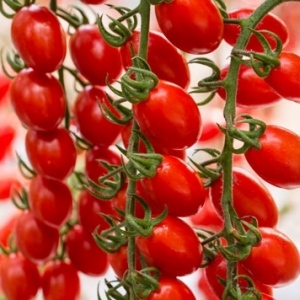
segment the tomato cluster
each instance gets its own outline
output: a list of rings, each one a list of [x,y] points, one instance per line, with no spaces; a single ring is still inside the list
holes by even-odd
[[[8,300],[33,299],[40,290],[46,300],[78,300],[81,292],[80,274],[95,277],[104,275],[110,267],[115,272],[116,280],[106,282],[108,299],[136,299],[159,300],[165,299],[192,300],[198,299],[196,292],[179,277],[199,273],[199,291],[210,299],[239,299],[241,293],[250,299],[272,298],[274,288],[282,287],[294,281],[300,273],[300,255],[294,242],[277,229],[279,213],[275,200],[264,182],[285,189],[300,188],[300,137],[292,131],[254,119],[248,112],[260,117],[261,110],[274,106],[283,99],[300,103],[299,75],[300,56],[283,49],[288,42],[288,28],[279,18],[266,10],[260,20],[254,9],[242,8],[228,13],[222,1],[203,0],[200,7],[197,0],[143,1],[134,9],[110,5],[120,17],[109,17],[108,27],[99,15],[94,23],[80,8],[74,7],[75,15],[64,10],[54,1],[48,6],[32,3],[21,6],[12,5],[11,39],[16,52],[15,61],[9,58],[8,63],[15,73],[10,84],[9,97],[12,108],[26,132],[24,143],[27,160],[18,159],[27,184],[7,182],[7,189],[0,188],[0,198],[11,197],[20,211],[0,232],[1,253],[0,270],[1,287]],[[221,69],[202,55],[214,52],[224,41],[233,47],[230,63]],[[191,88],[192,79],[188,61],[189,56],[192,62],[211,67],[214,73]],[[147,25],[152,5],[159,31]],[[209,93],[210,97],[199,104],[195,93]],[[214,123],[213,112],[223,112],[226,118]],[[221,150],[202,147],[210,142],[223,145]],[[83,0],[85,4],[103,4],[103,0]],[[9,129],[1,140],[12,139]],[[207,112],[200,106],[210,101]],[[138,14],[141,18],[141,26],[137,30]],[[200,154],[211,156],[205,161]],[[122,295],[119,286],[128,294]]]

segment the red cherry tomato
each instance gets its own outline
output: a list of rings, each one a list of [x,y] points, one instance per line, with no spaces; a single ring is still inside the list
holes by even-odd
[[[31,180],[28,193],[28,200],[30,208],[35,217],[46,224],[53,227],[59,228],[67,222],[72,212],[73,200],[72,194],[67,184],[62,181],[57,180],[48,178],[46,178],[38,175]]]
[[[195,296],[188,286],[183,282],[180,280],[176,278],[168,277],[161,277],[158,282],[159,282],[160,287],[156,290],[151,293],[149,297],[145,298],[147,300],[163,300],[167,299],[186,300],[196,300]]]
[[[15,226],[17,221],[19,217],[19,212],[17,212],[10,216],[3,224],[0,228],[0,244],[5,247],[7,247],[9,244],[9,240],[11,236],[14,232]]]
[[[155,152],[161,154],[168,155],[172,155],[184,160],[186,159],[186,150],[182,149],[182,150],[173,149],[166,147],[162,144],[158,144],[153,141],[154,140],[149,140],[154,149]],[[132,119],[131,121],[122,127],[121,134],[122,141],[126,149],[128,148],[129,140],[131,135],[132,125],[132,121],[133,123]],[[139,147],[138,151],[141,153],[146,153],[146,148],[145,144],[141,141],[139,141]]]
[[[21,184],[19,180],[17,178],[13,177],[5,177],[0,179],[0,201],[5,200],[9,200],[14,189],[15,190],[19,190],[21,186]]]
[[[258,24],[255,29],[258,31],[263,30],[267,30],[272,32],[276,34],[281,39],[283,46],[288,43],[289,36],[287,28],[285,24],[282,20],[272,13],[268,13]],[[232,24],[226,23],[224,29],[224,40],[230,45],[234,46],[241,32],[241,26],[236,24]],[[246,8],[240,8],[235,10],[228,13],[229,19],[242,19],[247,18],[253,13],[254,9]],[[262,52],[263,48],[257,37],[253,34],[252,34],[247,44],[246,49],[254,51]],[[276,41],[270,34],[262,33],[269,43],[272,49],[276,49]]]
[[[100,98],[105,99],[106,103],[111,106],[108,102],[106,94],[104,90],[98,86],[86,86],[78,95],[75,101],[74,108],[74,112],[75,122],[82,136],[89,142],[94,145],[105,146],[109,146],[116,143],[120,133],[122,126],[111,122],[103,115],[99,106],[98,102]]]
[[[298,278],[300,271],[300,257],[299,252],[295,244],[283,233],[275,229],[261,227],[259,230],[262,236],[262,241],[257,246],[253,247],[249,256],[244,260],[241,263],[254,279],[266,285],[273,287],[281,287],[289,284]]]
[[[66,101],[64,92],[62,86],[56,78],[50,74],[41,74],[32,69],[24,69],[18,73],[12,82],[10,90],[10,96],[11,102],[16,113],[23,125],[37,130],[46,131],[50,131],[56,128],[61,122],[64,117],[66,108]]]
[[[248,172],[240,168],[235,167],[233,170],[233,186],[232,190],[233,194],[233,205],[239,217],[253,216],[257,219],[259,226],[268,227],[276,227],[278,220],[278,210],[275,201],[270,193],[264,185]],[[223,218],[223,213],[221,205],[221,200],[223,188],[223,180],[222,175],[218,180],[214,181],[210,188],[210,196],[218,214]]]
[[[203,54],[211,52],[218,47],[223,38],[224,26],[222,17],[219,10],[213,1],[207,0],[201,1],[201,7],[197,0],[175,0],[168,3],[163,3],[155,6],[155,13],[160,29],[169,41],[181,50],[193,54]]]
[[[104,40],[100,33],[97,25],[84,24],[86,25],[81,25],[71,37],[69,44],[71,57],[77,69],[91,84],[104,86],[106,84],[106,80],[111,83],[118,78],[122,70],[121,56],[118,49],[111,46]]]
[[[204,270],[204,275],[207,279],[208,283],[215,294],[221,299],[225,288],[223,284],[220,282],[219,278],[226,279],[227,273],[227,262],[223,256],[219,252],[217,255],[209,264]],[[273,294],[272,288],[264,285],[259,282],[254,278],[253,278],[256,289],[262,294],[272,296]],[[245,292],[249,286],[246,280],[241,277],[238,281],[240,288]],[[238,275],[245,275],[249,276],[249,274],[243,267],[239,262],[238,265]]]
[[[281,100],[281,97],[271,89],[264,79],[258,76],[251,67],[245,65],[241,65],[239,70],[237,87],[236,102],[237,106],[250,109],[259,109],[269,107],[275,104]],[[222,79],[226,77],[228,73],[229,68],[229,64],[221,70],[221,74],[220,78]],[[223,100],[226,100],[226,92],[224,88],[219,88],[218,93]]]
[[[50,73],[58,69],[63,63],[66,53],[66,37],[63,29],[56,15],[45,6],[40,6],[35,4],[31,4],[20,9],[13,18],[11,26],[11,35],[12,41],[17,51],[27,66],[32,68],[41,73]]]
[[[300,67],[300,56],[293,53],[286,52],[282,52],[279,56],[280,66],[272,69],[268,77],[265,78],[266,83],[277,93],[283,98],[296,102],[300,102],[300,76],[298,71]]]
[[[27,131],[25,143],[28,158],[34,170],[39,174],[43,176],[62,180],[68,177],[72,172],[75,166],[76,158],[76,149],[73,141],[67,130],[63,128],[58,128],[49,132],[43,132],[30,129]]]
[[[33,262],[37,264],[42,264],[51,259],[55,256],[57,249],[59,241],[59,229],[51,227],[36,219],[32,212],[28,211],[24,211],[19,217],[16,223],[15,232],[16,243],[20,252],[28,259]]]
[[[280,188],[291,189],[298,188],[300,185],[300,137],[293,132],[282,127],[274,125],[268,125],[265,132],[259,139],[260,145],[261,145],[259,149],[251,148],[245,153],[246,160],[255,172],[263,179],[269,183]]]
[[[102,250],[96,243],[91,235],[86,233],[85,232],[81,225],[76,225],[66,234],[66,251],[71,262],[75,267],[79,271],[87,275],[92,276],[98,276],[102,275],[107,271],[108,267],[108,260],[107,253]]]
[[[42,277],[42,288],[43,296],[45,300],[75,300],[79,299],[80,293],[80,280],[79,275],[77,270],[71,263],[66,261],[54,260],[47,263],[43,272]]]
[[[30,300],[35,298],[40,287],[41,281],[39,271],[37,266],[25,258],[18,254],[13,254],[3,257],[0,266],[0,275],[2,288],[5,295],[9,300]]]
[[[158,203],[158,205],[167,205],[169,215],[180,216],[180,217],[194,215],[202,207],[205,201],[206,193],[202,181],[198,175],[189,165],[177,158],[172,156],[164,156],[163,161],[158,167],[154,177],[146,177],[141,180],[141,184],[147,195],[154,203]]]
[[[113,146],[106,148],[107,147],[102,147],[94,146],[86,152],[85,161],[85,168],[86,176],[95,182],[98,182],[98,178],[108,173],[107,169],[97,160],[102,160],[112,165],[121,165],[121,155],[115,147]]]
[[[108,253],[108,260],[110,265],[118,278],[122,280],[123,276],[128,269],[128,264],[127,245],[122,245],[117,252],[112,253]],[[140,270],[142,269],[141,264],[139,258],[139,254],[137,250],[136,252],[136,267],[135,265],[136,270]]]
[[[190,73],[186,59],[182,53],[167,40],[164,36],[157,32],[149,31],[147,61],[149,64],[151,69],[160,79],[172,82],[180,86],[184,89],[188,88],[190,81]],[[140,31],[134,31],[132,35],[121,48],[120,51],[123,65],[126,70],[132,66],[132,46],[135,54],[138,53],[140,38]]]
[[[202,260],[203,253],[201,244],[194,230],[185,222],[177,217],[167,216],[164,220],[153,228],[152,234],[148,237],[138,236],[136,239],[136,244],[138,249],[148,265],[156,267],[164,274],[171,276],[182,276],[193,273],[195,271],[200,267]]]
[[[142,132],[150,139],[156,143],[172,149],[185,149],[191,146],[197,142],[200,136],[201,130],[201,116],[198,108],[193,98],[180,87],[165,81],[160,81],[156,87],[150,91],[148,98],[145,100],[133,105],[133,113]]]
[[[91,234],[95,230],[98,225],[99,227],[99,232],[109,228],[109,225],[101,215],[102,214],[110,215],[114,215],[115,213],[112,206],[112,201],[105,201],[97,198],[92,195],[87,191],[83,190],[80,194],[78,200],[78,215],[80,223],[87,234]]]

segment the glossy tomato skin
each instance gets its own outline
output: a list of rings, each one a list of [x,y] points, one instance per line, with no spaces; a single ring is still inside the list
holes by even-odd
[[[276,204],[271,194],[262,183],[248,172],[238,167],[233,167],[233,187],[232,191],[233,195],[233,205],[239,217],[253,216],[257,219],[259,226],[266,227],[274,227],[277,225],[279,214]],[[210,188],[210,197],[214,206],[220,217],[224,218],[221,204],[221,200],[223,188],[223,179],[222,175],[218,180],[214,181]]]
[[[264,30],[268,30],[274,33],[279,36],[284,46],[289,41],[289,36],[287,28],[285,24],[282,20],[272,13],[268,13],[259,23],[255,28],[257,31]],[[229,24],[225,24],[224,31],[224,40],[230,45],[234,46],[241,32],[241,27],[236,24],[231,24],[227,23]],[[254,9],[248,8],[239,8],[228,13],[230,19],[241,19],[249,17],[253,13]],[[246,47],[246,50],[249,50],[262,52],[263,48],[261,44],[254,34],[252,34]],[[262,33],[268,41],[272,49],[276,49],[276,40],[270,35]]]
[[[95,85],[106,86],[106,80],[111,83],[118,78],[122,70],[121,55],[120,57],[119,49],[113,47],[106,43],[100,33],[97,25],[85,24],[79,27],[70,39],[69,45],[71,57],[77,69],[91,84]]]
[[[251,109],[259,109],[268,107],[272,106],[281,100],[281,96],[274,92],[270,87],[265,81],[265,80],[257,75],[251,67],[245,65],[241,65],[239,70],[237,87],[236,100],[236,105],[239,107]],[[229,65],[228,65],[221,69],[221,74],[220,79],[223,79],[228,75]],[[226,100],[226,92],[224,88],[219,88],[217,92],[223,100]]]
[[[148,139],[153,147],[155,152],[160,154],[167,155],[172,155],[184,160],[186,159],[186,150],[184,149],[178,150],[169,148],[162,144],[158,144],[151,140],[150,140],[148,136]],[[129,140],[131,135],[132,127],[133,120],[130,120],[127,124],[122,127],[121,132],[121,138],[124,145],[126,149],[128,148]],[[139,143],[139,147],[138,149],[139,153],[145,153],[147,152],[145,144],[140,140]],[[142,130],[141,133],[143,134]]]
[[[71,262],[75,267],[79,271],[87,275],[92,276],[99,276],[104,275],[108,268],[108,260],[107,253],[102,250],[96,243],[91,235],[85,232],[81,225],[76,225],[66,234],[66,252]]]
[[[55,228],[59,228],[67,222],[72,212],[73,200],[72,194],[67,184],[62,181],[48,178],[37,175],[31,180],[28,193],[28,200],[30,208],[35,217],[44,223]]]
[[[195,101],[188,93],[178,86],[165,81],[159,81],[158,85],[151,90],[147,99],[133,105],[133,113],[142,132],[150,139],[160,145],[173,149],[185,149],[191,146],[197,142],[201,133],[201,116]]]
[[[158,281],[160,286],[159,289],[152,292],[149,297],[145,298],[147,300],[163,300],[167,299],[178,300],[196,300],[195,296],[188,286],[183,282],[180,279],[176,278],[166,277],[162,276]]]
[[[80,280],[78,271],[71,263],[67,261],[53,260],[46,264],[45,268],[42,275],[42,285],[43,299],[48,300],[78,300],[80,296]]]
[[[98,225],[99,227],[98,232],[109,228],[109,224],[105,220],[100,214],[102,213],[108,215],[114,215],[115,213],[112,206],[112,202],[99,199],[95,197],[85,190],[80,193],[78,200],[78,215],[80,223],[87,234],[92,234]]]
[[[195,271],[200,267],[202,260],[203,253],[201,244],[194,230],[185,222],[177,217],[167,216],[163,221],[154,227],[151,235],[148,237],[137,236],[136,240],[136,244],[141,254],[145,259],[146,263],[150,266],[157,267],[162,273],[172,277],[182,276],[193,273]]]
[[[121,155],[118,151],[116,147],[112,146],[108,147],[104,147],[94,146],[88,150],[85,155],[85,170],[86,176],[95,182],[98,182],[98,178],[108,173],[107,169],[100,163],[99,164],[98,160],[102,160],[112,165],[121,165]]]
[[[27,68],[19,72],[13,80],[10,89],[10,98],[14,109],[18,117],[24,126],[37,130],[46,131],[50,131],[56,128],[61,122],[65,114],[66,106],[66,98],[62,86],[56,78],[50,74],[41,74],[31,68]]]
[[[20,252],[28,259],[34,263],[38,264],[42,264],[51,259],[55,256],[57,249],[59,241],[59,229],[51,227],[36,219],[32,212],[26,209],[19,217],[16,223],[15,232],[16,243]]]
[[[111,122],[103,115],[99,106],[98,102],[100,98],[105,99],[107,105],[109,105],[105,91],[101,87],[97,86],[86,86],[78,95],[75,101],[74,108],[74,116],[77,127],[83,138],[87,140],[90,144],[101,146],[109,146],[116,143],[121,131],[122,126]]]
[[[300,257],[299,252],[295,244],[283,233],[273,228],[260,227],[259,230],[262,236],[262,241],[257,246],[253,247],[249,256],[244,260],[241,263],[254,279],[266,285],[273,287],[282,287],[291,283],[296,280],[300,273]]]
[[[76,149],[73,141],[68,131],[64,128],[58,128],[49,132],[43,132],[30,129],[27,131],[25,141],[26,152],[29,160],[34,170],[40,175],[62,180],[66,179],[72,172],[75,166],[76,160]]]
[[[245,154],[245,158],[254,171],[263,179],[269,183],[280,188],[291,189],[298,188],[300,185],[300,138],[298,135],[291,131],[282,127],[274,125],[267,125],[266,131],[264,133],[259,139],[261,145],[260,149],[250,148]]]
[[[224,28],[222,16],[213,1],[209,0],[202,1],[200,6],[198,0],[192,0],[188,1],[184,0],[176,0],[169,3],[163,3],[155,6],[155,12],[158,23],[161,30],[168,40],[178,48],[183,51],[192,54],[205,54],[213,51],[218,47],[223,38]]]
[[[63,29],[57,17],[47,7],[34,4],[31,4],[20,9],[13,18],[11,28],[11,35],[12,41],[18,53],[28,67],[31,67],[40,73],[50,73],[58,69],[63,63],[66,53],[66,37]]]
[[[6,297],[10,300],[21,300],[19,299],[29,300],[34,299],[39,289],[41,284],[41,280],[38,268],[36,265],[25,258],[21,255],[17,253],[18,254],[11,254],[8,256],[6,256],[1,260],[0,269],[1,286]]]
[[[203,205],[205,201],[206,193],[202,182],[199,176],[191,167],[181,160],[173,156],[167,156],[165,155],[161,164],[157,168],[156,173],[154,177],[144,177],[141,181],[141,185],[150,199],[155,203],[161,206],[167,205],[169,215],[184,217],[192,215],[198,212],[198,211]]]
[[[300,102],[300,76],[298,71],[300,67],[300,56],[293,53],[286,52],[282,52],[279,56],[280,66],[272,69],[268,77],[265,78],[266,83],[277,93],[283,98],[296,102]]]
[[[160,79],[172,82],[180,86],[184,89],[188,88],[190,81],[190,71],[186,59],[182,53],[174,46],[161,34],[154,31],[149,31],[147,62],[149,63],[151,69]],[[122,63],[125,70],[132,66],[132,60],[131,47],[133,47],[134,53],[138,53],[140,38],[140,31],[134,31],[132,35],[121,48],[120,51],[122,59]]]

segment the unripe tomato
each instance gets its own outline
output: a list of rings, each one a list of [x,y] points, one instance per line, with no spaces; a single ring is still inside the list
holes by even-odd
[[[202,0],[200,4],[198,0],[175,0],[168,3],[163,3],[155,6],[155,10],[156,16],[160,29],[169,41],[181,50],[191,54],[201,54],[210,53],[218,47],[223,38],[224,25],[221,13],[213,1],[209,0]]]
[[[195,232],[187,223],[177,217],[167,216],[164,220],[154,227],[152,234],[148,237],[138,236],[136,239],[136,244],[138,249],[148,265],[158,268],[162,273],[173,277],[182,276],[193,273],[195,271],[200,267],[202,260],[203,253],[201,244]]]
[[[122,70],[121,55],[120,57],[119,49],[113,47],[106,43],[100,33],[97,25],[84,24],[86,25],[81,25],[71,37],[69,44],[71,57],[77,69],[91,84],[103,86],[106,85],[106,80],[111,83],[118,78]]]
[[[12,41],[17,51],[27,66],[32,68],[41,73],[49,73],[58,69],[63,63],[66,53],[66,37],[63,29],[58,19],[54,13],[45,6],[40,6],[35,4],[31,4],[20,9],[13,18],[11,26],[11,35]]]
[[[133,105],[133,113],[141,130],[148,138],[156,143],[172,149],[185,149],[190,147],[198,141],[201,133],[201,117],[200,112],[193,98],[185,91],[180,87],[165,81],[159,81],[158,85],[150,91],[148,98],[138,103]]]
[[[56,78],[50,74],[41,74],[30,68],[28,69],[24,69],[18,73],[12,82],[10,89],[10,97],[12,105],[18,117],[24,126],[42,131],[50,131],[56,128],[61,122],[64,117],[66,108],[66,98],[62,86]]]

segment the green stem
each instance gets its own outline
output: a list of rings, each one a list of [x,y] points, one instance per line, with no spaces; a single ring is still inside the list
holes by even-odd
[[[230,206],[232,203],[232,177],[233,155],[230,149],[233,145],[234,139],[227,134],[226,137],[223,151],[221,157],[221,162],[223,169],[223,186],[222,205],[224,216],[224,231],[228,244],[231,245],[236,242],[231,233],[233,229],[233,221],[230,212]],[[278,5],[285,2],[289,2],[292,0],[267,0],[259,6],[247,19],[241,20],[241,27],[242,25],[241,33],[233,50],[233,52],[245,48],[252,33],[248,28],[255,28],[256,26],[265,15]],[[224,111],[224,115],[226,122],[227,131],[228,130],[233,127],[236,114],[236,104],[235,100],[236,94],[238,73],[239,71],[240,63],[233,55],[227,77],[224,81],[224,86],[227,92],[227,97]],[[227,284],[235,288],[237,284],[234,279],[237,273],[237,263],[228,263],[227,274]],[[300,0],[294,0],[295,2],[299,2]]]
[[[141,0],[139,7],[139,11],[141,18],[141,31],[140,35],[139,56],[144,59],[147,59],[148,37],[149,33],[150,21],[150,9],[151,7],[147,0]],[[134,194],[136,190],[136,181],[129,179],[127,193],[126,214],[128,213],[134,216],[135,208],[135,200],[132,194]],[[136,258],[135,260],[136,253],[135,248],[135,237],[128,237],[128,266],[129,274],[132,274],[135,270],[136,266],[135,265]],[[132,133],[129,141],[128,152],[138,152],[138,142],[139,138],[136,132],[140,129],[135,119],[133,117]],[[131,288],[129,290],[129,300],[135,300],[135,295]],[[135,169],[131,171],[136,172]]]

